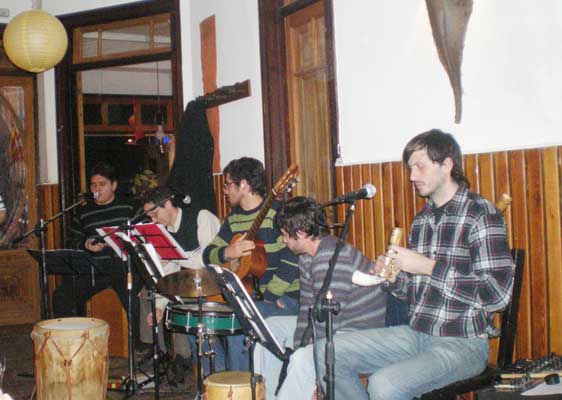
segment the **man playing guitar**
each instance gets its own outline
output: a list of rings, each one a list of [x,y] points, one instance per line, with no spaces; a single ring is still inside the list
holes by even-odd
[[[275,200],[269,204],[266,198],[265,173],[262,163],[254,158],[244,157],[230,162],[223,170],[225,195],[231,205],[231,212],[222,225],[218,234],[204,251],[203,258],[207,264],[221,265],[262,251],[265,255],[262,259],[265,265],[261,266],[252,265],[252,270],[261,269],[258,273],[252,272],[259,280],[259,293],[254,292],[257,307],[264,317],[275,315],[289,315],[298,313],[299,280],[298,259],[283,243],[281,233],[274,223],[276,214],[281,204]],[[248,354],[242,351],[243,336],[229,336],[228,340],[229,356],[229,368],[235,370],[249,370]],[[247,240],[254,221],[267,205],[271,206],[255,233],[255,240]],[[243,234],[236,239],[236,234]],[[261,257],[252,257],[259,260]],[[239,267],[233,266],[233,270]]]

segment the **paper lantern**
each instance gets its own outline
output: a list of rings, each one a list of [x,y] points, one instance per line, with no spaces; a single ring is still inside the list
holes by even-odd
[[[66,31],[62,23],[55,17],[43,11],[34,9],[29,11],[22,12],[13,18],[6,27],[3,37],[3,46],[7,55],[12,62],[20,68],[34,73],[44,71],[53,67],[64,57],[68,44],[68,40]]]

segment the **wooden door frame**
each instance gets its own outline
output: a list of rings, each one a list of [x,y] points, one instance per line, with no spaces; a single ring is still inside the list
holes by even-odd
[[[290,157],[288,123],[288,91],[286,79],[287,67],[286,63],[284,18],[319,1],[323,1],[326,32],[326,59],[328,67],[328,80],[329,128],[332,153],[332,176],[334,195],[336,190],[335,161],[339,156],[337,95],[336,90],[335,55],[334,42],[333,9],[332,0],[297,0],[284,7],[282,0],[258,0],[259,14],[260,42],[262,91],[262,98],[264,129],[264,149],[267,180],[269,188],[281,176],[288,166],[288,161]]]
[[[179,0],[145,0],[131,3],[57,16],[66,28],[69,41],[69,47],[64,58],[55,69],[55,82],[57,113],[57,130],[58,170],[60,189],[61,207],[65,208],[71,204],[76,193],[81,191],[80,172],[79,143],[75,93],[75,72],[119,65],[170,60],[172,72],[174,114],[175,126],[179,126],[179,122],[183,111],[183,100],[181,66],[181,34]],[[164,13],[170,13],[171,51],[145,56],[137,56],[80,64],[72,64],[73,29],[80,27],[154,15]],[[66,237],[69,219],[66,219],[63,225],[63,236]]]

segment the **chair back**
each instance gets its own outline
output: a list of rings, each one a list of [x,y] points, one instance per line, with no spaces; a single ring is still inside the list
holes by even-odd
[[[512,249],[511,252],[515,265],[514,278],[512,297],[509,305],[503,313],[501,323],[501,331],[498,355],[497,363],[497,367],[501,369],[508,365],[512,364],[513,360],[513,355],[517,326],[518,315],[523,274],[523,270],[525,259],[525,249]]]

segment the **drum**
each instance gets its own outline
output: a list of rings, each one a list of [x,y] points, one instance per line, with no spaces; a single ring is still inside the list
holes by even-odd
[[[211,302],[207,302],[202,304],[202,323],[204,326],[204,332],[208,334],[221,335],[230,335],[240,333],[241,331],[240,325],[236,317],[231,308],[224,304]],[[196,334],[199,321],[197,304],[168,304],[166,312],[166,328],[174,332],[183,333]]]
[[[35,380],[38,400],[104,400],[106,396],[108,373],[108,343],[109,327],[105,321],[93,318],[63,318],[41,321],[34,326],[31,336],[34,343],[35,369]]]
[[[204,382],[205,392],[204,398],[207,400],[252,400],[252,394],[250,380],[251,375],[250,372],[234,371],[223,371],[209,376]],[[256,400],[265,400],[265,392],[263,379],[260,375],[256,375],[257,380],[256,385]]]

